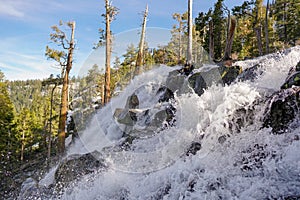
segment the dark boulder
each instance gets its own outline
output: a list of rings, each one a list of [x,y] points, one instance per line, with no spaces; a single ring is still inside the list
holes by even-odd
[[[242,73],[238,75],[237,80],[243,81],[247,81],[248,80],[252,82],[260,75],[263,73],[263,69],[262,69],[261,65],[257,64],[258,65],[255,65],[249,68],[245,69]]]
[[[138,97],[134,92],[132,95],[128,97],[126,104],[124,109],[118,108],[115,111],[113,116],[117,121],[118,123],[127,125],[128,126],[132,126],[136,123],[137,119],[137,115],[136,112],[133,111],[138,108],[139,108],[139,101]]]
[[[218,68],[213,68],[207,71],[199,72],[195,73],[188,78],[189,85],[195,92],[197,94],[200,96],[204,93],[204,90],[211,86],[214,83],[222,83],[221,76],[219,71]]]
[[[128,97],[125,107],[126,108],[130,109],[134,109],[139,108],[139,101],[138,97],[135,93],[133,94],[132,95]]]
[[[186,76],[182,74],[177,70],[173,70],[175,71],[171,71],[168,76],[166,82],[166,87],[172,91],[173,93],[177,92],[177,95],[179,95],[187,93],[191,91],[189,87],[188,86],[187,80],[187,76]]]
[[[137,120],[137,116],[135,111],[134,113],[134,109],[125,109],[117,108],[114,113],[114,117],[118,123],[123,124],[129,126],[133,126],[136,122]]]
[[[151,92],[152,102],[154,105],[153,107],[141,108],[138,102],[139,97],[135,93],[128,98],[125,108],[117,108],[114,113],[114,118],[121,128],[123,132],[123,138],[127,138],[125,141],[126,144],[131,144],[133,140],[142,137],[150,137],[155,134],[171,126],[175,125],[176,120],[175,119],[176,107],[172,106],[172,102],[174,99],[174,94],[172,90],[166,86],[162,86],[157,89]],[[144,93],[147,88],[143,87],[139,88],[139,93]]]
[[[186,76],[190,75],[193,71],[194,69],[194,65],[190,64],[185,64],[179,71],[180,73]]]
[[[241,72],[241,67],[237,66],[229,67],[224,66],[220,66],[220,67],[210,69],[210,70],[195,73],[188,78],[189,85],[195,92],[197,94],[200,96],[204,93],[204,90],[211,86],[215,83],[216,84],[222,84],[222,85],[226,84],[230,84],[234,81],[235,81],[237,77]]]
[[[289,77],[296,72],[300,72],[300,61],[299,61],[296,66],[290,68],[289,72],[288,73],[288,77]]]
[[[186,155],[188,156],[192,154],[192,155],[196,155],[196,154],[200,149],[201,151],[201,144],[198,142],[192,142],[192,143],[188,149]]]
[[[222,66],[218,68],[221,75],[221,78],[224,84],[230,84],[234,81],[235,81],[238,76],[238,75],[242,73],[242,68],[239,66],[225,67],[227,66]]]
[[[288,77],[284,84],[281,87],[281,89],[285,89],[290,88],[293,86],[300,86],[300,72],[296,72],[294,73]]]
[[[58,168],[55,173],[55,182],[60,186],[64,186],[73,181],[79,180],[82,176],[101,170],[106,169],[107,167],[101,154],[100,153],[95,151],[95,152],[85,154],[81,155],[73,155],[67,158],[61,162]]]
[[[279,134],[277,133],[282,133],[286,131],[288,128],[290,123],[299,117],[300,96],[299,98],[300,87],[294,87],[287,89],[278,91],[271,96],[267,103],[267,110],[264,112],[266,113],[264,119],[263,127],[271,127],[273,132]]]
[[[170,89],[165,86],[163,86],[159,88],[156,94],[157,98],[158,96],[158,101],[159,103],[163,102],[167,102],[173,99],[174,99],[174,94],[171,89]]]
[[[41,197],[41,193],[38,186],[38,182],[32,178],[27,178],[22,184],[20,193],[18,199],[18,200],[27,199],[40,199]]]
[[[285,89],[290,88],[293,86],[300,86],[300,61],[299,61],[296,66],[292,67],[291,68],[288,73],[288,75],[286,79],[284,84],[281,87],[281,89]]]
[[[296,71],[298,71],[299,73],[300,69],[300,60],[295,67]]]

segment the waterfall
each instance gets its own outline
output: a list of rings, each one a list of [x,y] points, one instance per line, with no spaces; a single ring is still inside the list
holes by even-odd
[[[114,116],[116,108],[125,108],[129,97],[134,93],[138,95],[140,101],[139,108],[134,110],[137,118],[147,111],[152,118],[151,111],[161,109],[162,103],[157,103],[155,93],[160,87],[166,85],[166,80],[170,72],[178,68],[160,66],[135,78],[120,95],[112,99],[111,103],[99,111],[93,118],[88,127],[68,150],[68,156],[75,154],[84,154],[96,151],[101,153],[107,168],[81,177],[73,184],[65,188],[60,194],[51,198],[56,199],[58,195],[62,199],[179,199],[267,199],[300,196],[300,140],[300,122],[296,120],[288,133],[280,134],[273,134],[271,128],[263,127],[263,120],[267,106],[264,100],[280,89],[286,78],[290,68],[294,66],[299,62],[300,50],[299,46],[288,50],[250,60],[236,62],[235,65],[241,66],[244,70],[258,64],[261,71],[254,81],[237,81],[229,85],[214,84],[206,89],[200,97],[194,92],[179,94],[174,91],[174,101],[170,103],[176,110],[174,124],[151,134],[143,129],[142,124],[135,124],[130,128],[144,135],[135,137],[127,149],[121,147],[124,142],[124,135],[132,134],[124,125],[117,122]],[[201,147],[195,153],[187,154],[193,142],[197,142]],[[51,179],[47,177],[42,181],[46,182]]]

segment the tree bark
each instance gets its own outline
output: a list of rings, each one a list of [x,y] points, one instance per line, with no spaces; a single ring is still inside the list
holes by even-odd
[[[227,41],[225,50],[225,54],[223,60],[227,60],[231,59],[232,44],[233,44],[235,28],[236,28],[236,20],[233,18],[231,18],[230,21],[230,27],[228,31]]]
[[[106,59],[105,63],[106,67],[105,74],[105,91],[104,100],[104,104],[107,104],[110,100],[111,95],[110,86],[110,71],[111,53],[111,35],[110,24],[111,20],[110,17],[110,4],[109,0],[105,0],[105,4],[106,12],[105,16],[106,24]]]
[[[139,45],[139,49],[136,62],[136,66],[135,70],[134,75],[139,75],[141,72],[141,66],[143,65],[144,59],[144,51],[145,37],[146,27],[148,12],[148,5],[147,3],[146,8],[144,14],[142,26],[141,38],[140,39]]]
[[[192,0],[188,0],[188,40],[187,57],[187,62],[186,64],[190,66],[191,64],[192,66],[192,43],[193,39],[192,34],[192,26],[193,28],[192,21],[192,2],[193,4]]]
[[[178,62],[176,63],[181,64],[182,64],[182,34],[183,30],[182,32],[183,26],[182,28],[183,24],[181,20],[179,23],[179,47],[178,58]]]
[[[269,0],[267,0],[267,4],[265,18],[265,32],[266,48],[266,54],[270,53],[269,52],[269,37],[268,24],[268,20],[269,4]]]
[[[51,155],[51,151],[52,135],[52,115],[53,111],[52,113],[53,107],[53,97],[55,89],[57,86],[57,85],[56,83],[52,89],[51,93],[50,108],[50,117],[49,124],[50,128],[49,126],[48,142],[48,146],[47,148],[48,152],[47,153],[48,163],[49,165]]]
[[[209,23],[209,55],[210,59],[214,60],[214,36],[213,31],[214,27],[213,20],[210,20]]]
[[[261,31],[261,26],[258,26],[254,28],[254,31],[256,35],[257,39],[257,43],[259,52],[259,56],[262,56],[263,54],[262,42]]]
[[[102,107],[105,103],[104,102],[105,96],[104,92],[105,94],[105,86],[103,83],[101,86],[101,101]]]
[[[60,117],[59,121],[58,140],[58,151],[60,155],[64,154],[65,150],[66,123],[67,118],[68,104],[68,95],[69,77],[69,73],[72,67],[73,56],[74,44],[74,36],[75,26],[75,22],[72,22],[71,29],[72,27],[71,39],[68,50],[67,63],[63,79],[63,84],[61,96],[61,102]]]

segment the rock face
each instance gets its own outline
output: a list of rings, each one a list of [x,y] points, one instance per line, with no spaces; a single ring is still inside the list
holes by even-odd
[[[300,60],[296,66],[291,68],[289,71],[288,76],[285,81],[285,82],[281,87],[281,89],[285,89],[290,88],[293,86],[300,86]]]
[[[300,87],[294,87],[288,89],[282,90],[278,92],[274,93],[267,103],[268,107],[266,113],[263,126],[266,127],[271,127],[273,132],[278,134],[279,133],[283,133],[287,129],[289,125],[295,118],[299,117],[299,113],[300,99],[299,95],[300,91]]]
[[[293,86],[300,86],[300,72],[296,72],[294,73],[288,77],[284,84],[281,87],[281,89],[285,89],[290,88]]]
[[[41,198],[40,190],[39,190],[37,181],[32,178],[27,178],[23,183],[21,187],[20,196],[19,194],[18,200],[27,199],[37,199]]]
[[[300,112],[299,108],[300,104],[300,62],[298,64],[290,69],[288,77],[286,79],[285,83],[281,86],[281,90],[273,94],[269,99],[267,103],[268,106],[265,112],[266,113],[264,119],[263,127],[271,127],[274,133],[279,134],[285,132],[288,128],[291,122],[300,117]]]
[[[175,71],[171,71],[168,76],[166,82],[166,87],[170,89],[172,92],[176,92],[178,96],[179,95],[189,92],[190,91],[191,91],[189,87],[188,88],[187,76],[183,75],[185,74],[180,73],[180,71],[176,70]]]
[[[229,67],[221,66],[220,68],[219,66],[220,75],[221,73],[222,82],[225,84],[230,84],[234,81],[235,81],[238,76],[238,75],[242,73],[242,68],[239,66],[235,66]]]
[[[128,97],[127,102],[124,108],[117,108],[114,113],[114,117],[117,123],[121,125],[124,133],[123,137],[125,137],[127,143],[132,143],[133,140],[140,137],[146,137],[155,134],[169,126],[173,126],[175,122],[175,117],[176,109],[171,103],[174,99],[174,94],[171,89],[165,86],[161,86],[152,94],[152,98],[154,102],[154,107],[142,108],[139,102],[140,101],[138,95],[134,93]]]
[[[101,158],[101,154],[98,152],[87,153],[89,154],[79,155],[73,155],[65,160],[61,162],[61,163],[55,173],[55,181],[61,185],[66,185],[71,182],[79,179],[83,176],[94,172],[100,170],[106,169],[107,167],[104,162],[104,159]]]
[[[236,78],[241,81],[246,81],[248,80],[252,82],[257,78],[257,76],[261,75],[263,72],[263,71],[260,65],[258,64],[246,69],[240,74],[238,74],[240,75]]]
[[[234,81],[235,81],[238,76],[241,72],[242,71],[241,67],[237,66],[229,67],[222,66],[217,68],[213,68],[207,71],[199,72],[195,73],[188,78],[189,85],[195,92],[197,94],[200,96],[203,94],[204,90],[211,86],[213,84],[222,84],[222,85],[226,84],[230,84]]]

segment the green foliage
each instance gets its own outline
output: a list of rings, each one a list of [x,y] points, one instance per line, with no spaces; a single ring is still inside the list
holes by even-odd
[[[1,161],[3,157],[4,157],[11,151],[10,146],[14,139],[13,132],[14,122],[13,124],[14,116],[14,108],[9,96],[7,89],[7,85],[3,82],[0,82],[0,151]]]
[[[22,143],[24,145],[25,149],[25,153],[31,153],[31,151],[41,148],[40,145],[42,144],[43,134],[43,126],[42,121],[39,120],[40,116],[38,116],[35,112],[28,109],[29,108],[25,108],[21,110],[21,112],[16,115],[15,121],[16,125],[15,130],[17,140],[21,147]],[[20,148],[16,150],[19,152],[22,150]]]
[[[224,16],[223,15],[223,1],[225,0],[218,0],[216,4],[214,5],[214,9],[212,13],[212,18],[214,29],[213,28],[214,42],[214,59],[221,59],[223,55],[223,51],[225,46],[225,39],[226,41],[225,34],[225,29],[226,29]]]
[[[280,41],[284,42],[287,45],[296,45],[298,39],[299,41],[300,37],[300,28],[299,23],[300,25],[300,0],[293,0],[289,1],[285,0],[276,0],[274,4],[273,6],[272,4],[273,11],[272,15],[273,14],[275,18],[276,22],[275,26],[276,26],[277,33]]]
[[[44,151],[46,156],[46,147],[47,145],[46,136],[49,132],[50,128],[49,126],[50,116],[50,105],[51,93],[54,85],[50,83],[48,79],[44,81],[38,80],[14,81],[8,82],[9,89],[10,93],[10,97],[12,101],[15,106],[15,113],[14,122],[15,126],[13,130],[14,137],[16,137],[17,146],[14,147],[14,151],[18,154],[18,160],[20,157],[22,142],[25,146],[25,156],[30,155],[38,151]],[[57,130],[58,125],[59,101],[60,91],[58,87],[54,92],[54,103],[52,113],[52,130]],[[54,131],[52,136],[55,137],[57,133]],[[24,132],[24,141],[22,138]],[[45,84],[46,81],[50,84]],[[52,76],[51,80],[54,78]]]
[[[67,56],[66,52],[53,49],[52,49],[48,46],[46,46],[46,50],[45,55],[49,58],[47,59],[52,59],[59,63],[65,63],[61,65],[65,65],[66,59],[67,59],[66,55]]]
[[[9,96],[7,88],[7,84],[3,82],[4,78],[4,74],[0,71],[1,78],[0,85],[0,180],[1,178],[0,185],[1,190],[9,190],[10,184],[11,176],[13,175],[12,171],[19,166],[16,153],[17,144],[17,140],[14,133],[14,108]],[[4,196],[1,197],[5,198]]]
[[[210,10],[206,13],[201,12],[197,15],[199,16],[195,18],[195,27],[196,29],[199,33],[199,37],[200,43],[204,48],[207,51],[209,51],[209,42],[208,40],[209,36],[208,31],[209,33],[209,20],[211,17],[212,13],[212,9],[208,9]]]
[[[83,131],[86,127],[87,123],[95,112],[101,105],[100,97],[102,96],[101,91],[102,86],[104,83],[104,76],[103,71],[100,71],[98,65],[95,64],[90,70],[89,68],[87,75],[83,77],[79,77],[75,79],[71,82],[71,85],[76,85],[76,87],[71,87],[70,93],[71,99],[71,110],[73,110],[73,116],[75,116],[75,123],[77,131]]]

